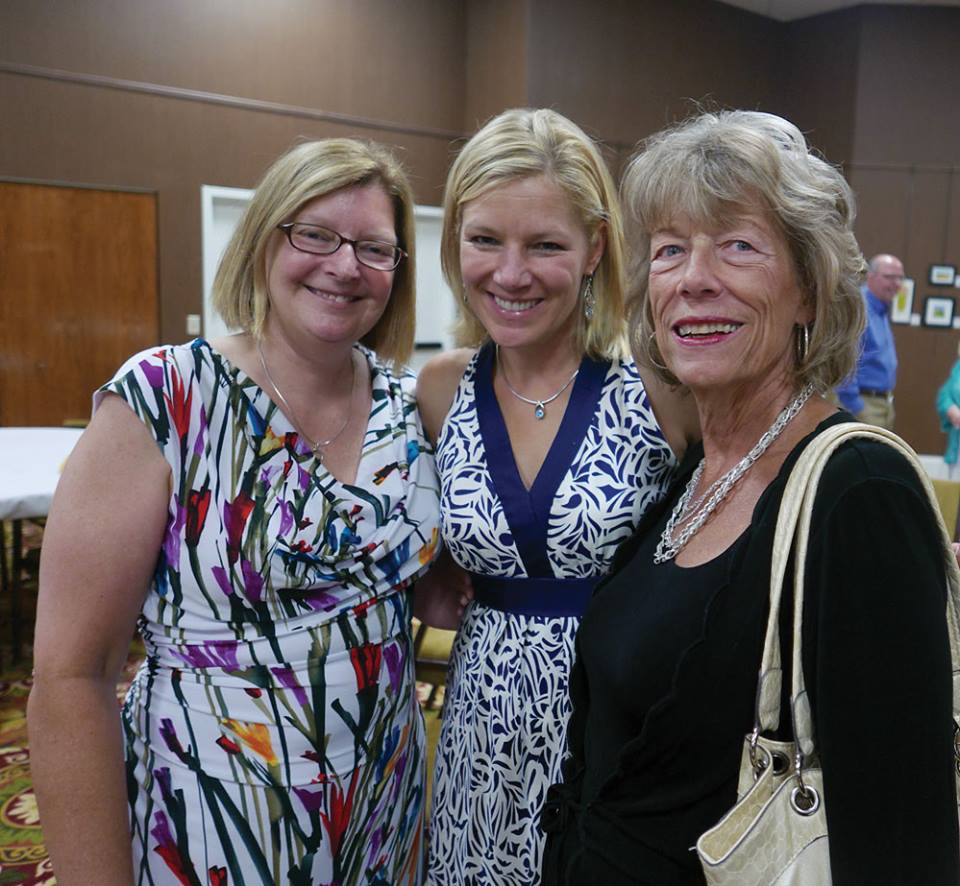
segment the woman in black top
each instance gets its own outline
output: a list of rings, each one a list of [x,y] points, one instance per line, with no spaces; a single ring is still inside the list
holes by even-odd
[[[573,706],[565,781],[552,789],[542,822],[547,833],[544,884],[696,884],[704,882],[693,844],[734,804],[743,738],[753,725],[756,685],[767,613],[773,531],[786,478],[804,446],[824,428],[850,419],[821,396],[852,370],[864,314],[858,284],[863,262],[852,232],[853,195],[838,171],[810,153],[801,132],[782,118],[750,111],[703,115],[651,138],[628,168],[623,188],[636,256],[633,271],[636,347],[667,381],[683,383],[696,398],[704,444],[688,453],[672,493],[619,552],[614,575],[599,587],[581,623],[571,687]],[[906,461],[884,444],[858,441],[841,446],[826,468],[813,514],[806,583],[803,656],[823,772],[833,884],[957,884],[960,874],[953,765],[950,667],[940,535],[924,492]],[[783,710],[780,737],[789,738],[791,717]],[[783,649],[790,650],[789,625],[781,624]]]

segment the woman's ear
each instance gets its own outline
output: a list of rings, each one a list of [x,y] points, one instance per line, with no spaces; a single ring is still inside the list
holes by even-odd
[[[801,301],[796,314],[796,324],[804,326],[808,326],[813,323],[816,317],[816,311],[815,296],[807,291],[801,291]]]
[[[600,262],[606,247],[607,237],[607,227],[605,222],[601,222],[598,226],[593,236],[588,253],[588,259],[586,267],[586,273],[592,276]]]

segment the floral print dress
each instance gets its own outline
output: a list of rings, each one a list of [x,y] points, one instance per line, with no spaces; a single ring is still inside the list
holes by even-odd
[[[415,410],[412,375],[396,376],[369,351],[362,351],[371,369],[372,403],[356,483],[342,483],[326,472],[280,410],[253,380],[201,340],[135,355],[95,397],[119,393],[149,429],[172,470],[167,530],[138,625],[148,652],[127,697],[122,713],[136,884],[259,884],[418,884],[422,874],[425,759],[423,723],[413,689],[409,587],[437,553],[439,511],[435,467]]]

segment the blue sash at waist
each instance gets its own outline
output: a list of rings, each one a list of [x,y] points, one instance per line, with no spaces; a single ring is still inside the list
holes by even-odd
[[[579,579],[533,578],[501,578],[471,573],[476,600],[486,606],[514,615],[549,617],[581,617],[601,577]]]

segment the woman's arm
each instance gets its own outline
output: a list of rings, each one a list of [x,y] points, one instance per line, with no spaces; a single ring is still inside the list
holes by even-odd
[[[952,428],[960,428],[960,409],[955,392],[960,390],[960,360],[954,366],[948,378],[938,391],[936,402],[937,411],[940,417],[942,430],[948,430]]]
[[[817,500],[829,507],[811,555],[805,624],[815,624],[815,648],[804,647],[805,674],[811,689],[817,744],[822,760],[833,879],[835,886],[941,884],[960,882],[953,749],[951,666],[945,621],[945,590],[940,536],[923,492],[904,461],[886,447],[874,444],[843,449],[830,463]]]
[[[146,428],[117,396],[106,397],[68,460],[44,532],[34,654],[34,684],[28,706],[31,766],[47,844],[59,885],[129,886],[133,881],[130,832],[116,685],[162,543],[167,516],[170,470]]]
[[[448,551],[444,551],[425,576],[418,580],[414,593],[414,615],[423,622],[433,627],[453,630],[458,627],[465,608],[474,596],[468,575],[453,561]],[[424,429],[431,442],[436,445],[444,421],[451,408],[458,385],[474,352],[468,349],[458,349],[443,353],[431,359],[420,371],[417,378],[417,403]]]
[[[432,627],[448,630],[457,630],[466,607],[473,598],[472,586],[468,575],[453,559],[448,550],[444,549],[424,576],[417,580],[414,591],[413,615],[420,621]]]

